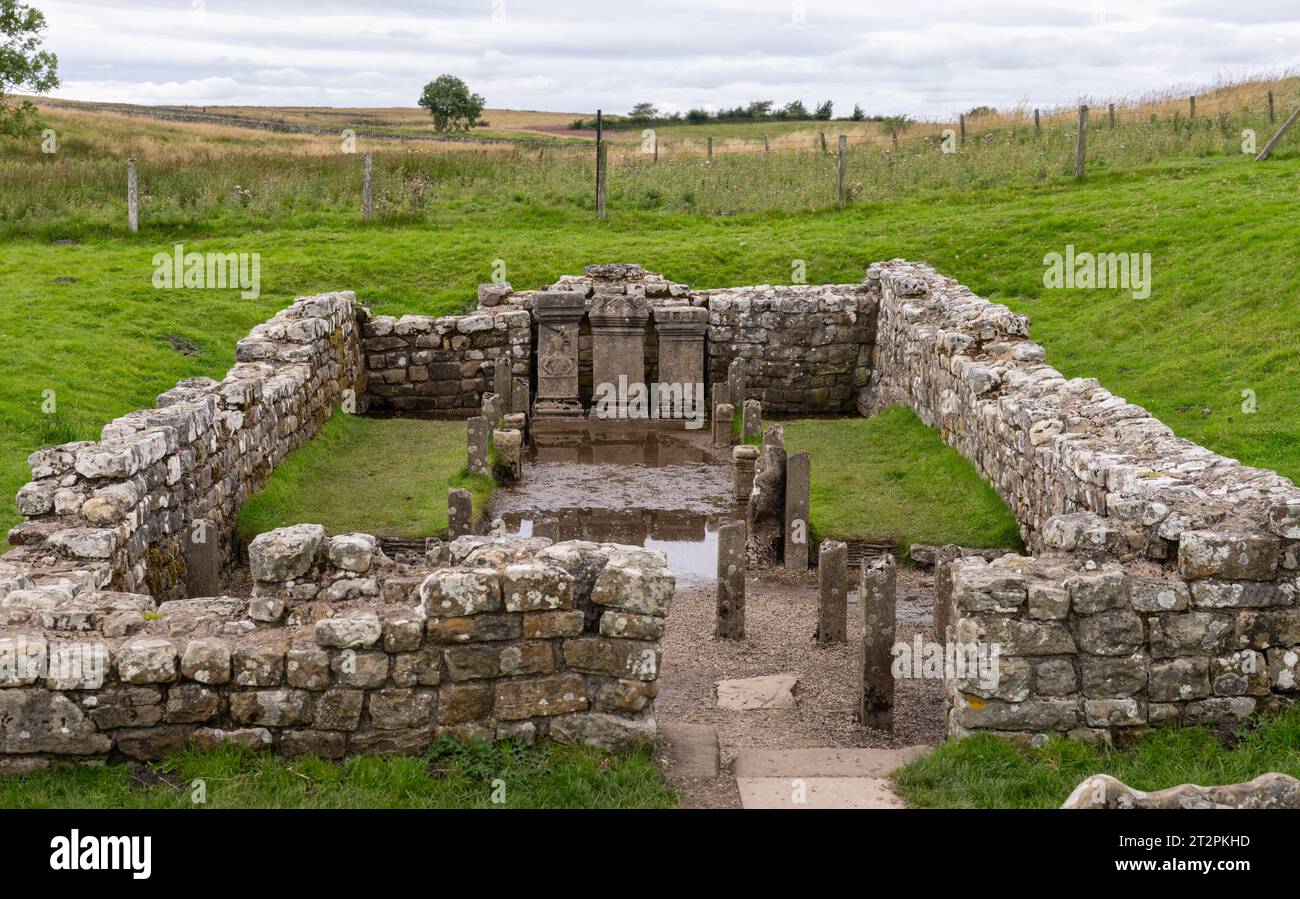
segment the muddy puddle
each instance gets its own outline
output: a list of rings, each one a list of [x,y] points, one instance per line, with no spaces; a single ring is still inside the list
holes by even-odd
[[[556,540],[578,539],[629,544],[663,550],[680,582],[713,579],[716,569],[718,523],[728,518],[744,516],[732,497],[732,471],[723,454],[712,449],[708,433],[683,429],[607,428],[583,425],[533,432],[526,455],[522,482],[497,489],[491,502],[491,516],[503,520],[510,535],[541,536]]]

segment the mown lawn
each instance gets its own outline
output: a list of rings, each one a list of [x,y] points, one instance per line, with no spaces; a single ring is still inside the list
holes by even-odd
[[[521,195],[505,203],[459,206],[418,225],[394,220],[363,225],[352,216],[285,208],[279,223],[246,222],[233,215],[199,224],[143,222],[140,235],[129,238],[72,214],[0,242],[0,492],[10,498],[27,479],[25,456],[39,445],[95,435],[104,421],[145,405],[183,376],[221,376],[232,362],[235,341],[297,295],[350,287],[378,313],[449,313],[471,307],[476,284],[490,280],[495,259],[504,261],[507,279],[522,289],[541,286],[594,261],[634,261],[698,288],[789,281],[793,260],[804,260],[811,283],[859,281],[868,262],[896,257],[926,260],[980,293],[1028,313],[1051,362],[1069,376],[1095,376],[1117,393],[1146,406],[1184,436],[1245,462],[1300,476],[1300,315],[1300,256],[1294,230],[1281,225],[1292,217],[1300,159],[1283,159],[1264,164],[1215,156],[1121,174],[1093,174],[1082,185],[1000,188],[855,205],[846,210],[725,216],[629,212],[615,205],[603,224],[581,209],[549,207],[547,197]],[[1068,244],[1081,250],[1151,252],[1155,271],[1151,298],[1136,301],[1127,291],[1043,289],[1042,258]],[[154,290],[151,257],[180,241],[187,249],[261,253],[262,296],[243,301],[234,290]],[[11,501],[0,506],[0,527],[19,521]],[[166,339],[191,340],[198,352],[183,356]],[[862,494],[899,489],[897,484],[863,482]],[[1253,390],[1258,412],[1243,413],[1242,390]],[[54,391],[58,416],[42,414],[46,391]],[[912,513],[919,522],[942,513],[919,504]],[[79,245],[54,245],[56,238],[79,239]]]
[[[305,522],[323,525],[331,535],[352,531],[398,537],[445,536],[448,523],[447,490],[466,487],[474,496],[476,515],[491,493],[493,481],[485,475],[470,476],[466,470],[467,438],[465,422],[367,418],[336,411],[317,437],[291,454],[272,474],[265,488],[242,507],[237,523],[241,539],[247,540],[267,530]]]
[[[971,463],[941,441],[938,432],[925,426],[909,409],[894,407],[868,419],[810,419],[784,423],[786,449],[790,452],[809,452],[811,460],[810,522],[815,540],[845,538],[893,539],[904,549],[913,542],[970,546],[1020,548],[1017,522],[992,487],[981,480]]]
[[[984,734],[945,743],[927,755],[894,772],[893,779],[901,795],[911,806],[933,808],[1058,808],[1081,781],[1095,774],[1109,774],[1137,790],[1152,791],[1188,783],[1206,786],[1245,782],[1270,771],[1300,777],[1300,708],[1294,708],[1259,723],[1254,729],[1244,727],[1223,741],[1208,727],[1163,728],[1142,736],[1131,749],[1115,752],[1074,740],[1054,738],[1040,748],[1019,748],[998,737]]]
[[[0,808],[419,808],[424,809],[503,808],[670,808],[676,806],[676,794],[662,783],[648,750],[618,756],[587,747],[567,747],[549,743],[529,748],[509,741],[495,744],[443,740],[422,757],[355,757],[336,763],[309,757],[289,758],[232,746],[200,753],[187,752],[148,766],[119,762],[98,767],[74,766],[0,779]]]

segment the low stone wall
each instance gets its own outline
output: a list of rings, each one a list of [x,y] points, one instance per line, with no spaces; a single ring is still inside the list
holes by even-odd
[[[940,572],[952,602],[946,618],[958,644],[1000,645],[1004,672],[996,688],[950,681],[949,733],[978,729],[1022,733],[1057,731],[1114,739],[1151,724],[1229,721],[1295,700],[1300,641],[1300,491],[1276,472],[1249,468],[1179,437],[1143,409],[1113,395],[1093,379],[1068,379],[1044,363],[1044,349],[1028,339],[1028,320],[921,265],[897,261],[871,266],[867,284],[880,298],[877,348],[870,385],[859,400],[864,415],[895,404],[907,405],[977,467],[1012,509],[1036,558],[959,559]]]
[[[463,537],[414,562],[388,559],[369,534],[327,536],[319,525],[300,525],[259,535],[249,547],[255,586],[252,598],[199,598],[156,603],[150,596],[92,591],[73,597],[9,595],[0,632],[0,771],[32,770],[60,756],[124,755],[149,760],[189,746],[201,748],[228,742],[334,759],[351,754],[420,753],[443,734],[626,747],[654,737],[661,636],[675,585],[662,553],[613,544]]]
[[[483,393],[493,391],[497,365],[509,364],[514,391],[527,395],[530,374],[531,320],[527,312],[503,306],[464,316],[375,316],[365,321],[361,344],[368,372],[367,395],[370,408],[400,411],[431,411],[450,416],[471,417],[478,414]]]
[[[729,364],[739,357],[747,362],[747,398],[762,400],[764,412],[787,414],[853,413],[860,390],[869,382],[872,349],[875,341],[877,294],[863,285],[803,285],[772,287],[762,286],[700,291],[692,296],[709,307],[708,351],[709,382],[726,383]],[[732,396],[733,406],[741,403]]]
[[[72,591],[104,589],[149,593],[162,599],[186,595],[188,542],[219,543],[225,560],[231,558],[234,517],[243,503],[264,485],[271,471],[293,450],[315,435],[335,407],[348,400],[359,402],[364,382],[354,294],[333,293],[301,298],[253,331],[236,346],[237,363],[221,382],[193,377],[159,396],[156,409],[133,412],[104,426],[101,441],[72,443],[33,452],[28,460],[33,480],[18,491],[17,506],[28,520],[9,531],[9,542],[17,547],[0,558],[0,598],[14,588],[44,592],[52,599]]]
[[[1029,558],[1009,555],[990,563],[978,558],[959,558],[938,575],[950,579],[952,639],[958,646],[999,647],[995,678],[973,675],[949,680],[948,734],[955,737],[978,729],[1009,732],[1027,739],[1035,733],[1060,732],[1073,737],[1111,742],[1155,725],[1233,722],[1262,711],[1276,711],[1300,697],[1300,608],[1295,607],[1294,573],[1275,584],[1261,581],[1230,584],[1210,576],[1223,573],[1200,534],[1185,534],[1179,575],[1149,564],[1087,561],[1071,554]],[[1252,562],[1255,576],[1270,575],[1268,560],[1256,555]]]

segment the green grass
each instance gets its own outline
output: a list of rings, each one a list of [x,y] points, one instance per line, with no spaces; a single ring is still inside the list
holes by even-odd
[[[972,464],[943,444],[937,432],[925,426],[911,411],[897,406],[869,419],[812,419],[784,422],[787,451],[811,454],[811,523],[814,539],[837,538],[893,539],[905,550],[911,542],[972,546],[1020,548],[1017,522],[993,489],[979,478]]]
[[[1300,777],[1300,708],[1293,708],[1261,723],[1256,729],[1238,731],[1239,743],[1226,750],[1212,730],[1202,727],[1160,729],[1140,737],[1129,750],[1117,751],[1055,736],[1043,747],[1017,747],[1000,738],[984,734],[945,743],[927,755],[893,773],[894,784],[910,806],[933,808],[1058,808],[1081,781],[1094,774],[1107,773],[1136,789],[1150,791],[1190,783],[1206,786],[1244,782],[1271,771]]]
[[[448,524],[447,489],[466,488],[473,494],[476,514],[490,495],[493,481],[485,475],[469,475],[466,470],[466,425],[461,421],[368,418],[335,412],[317,437],[291,454],[272,474],[265,488],[244,505],[237,520],[240,537],[246,540],[267,530],[304,522],[322,524],[331,535],[353,531],[385,536],[411,537],[445,535]]]
[[[789,281],[792,258],[805,261],[810,283],[859,282],[868,262],[900,256],[927,261],[978,292],[1029,314],[1050,362],[1069,376],[1091,376],[1169,423],[1178,434],[1245,462],[1300,477],[1300,316],[1300,256],[1294,231],[1278,225],[1291,217],[1300,159],[1257,164],[1228,156],[1166,162],[1147,170],[1093,175],[1086,182],[959,192],[817,211],[716,216],[641,211],[612,203],[609,221],[599,222],[581,209],[552,205],[543,191],[512,200],[485,194],[473,210],[435,203],[426,222],[387,220],[362,225],[354,213],[281,208],[271,223],[246,210],[193,222],[146,216],[134,238],[75,212],[60,212],[24,236],[0,237],[0,491],[10,498],[27,479],[25,456],[40,445],[96,435],[103,422],[152,402],[180,378],[203,375],[220,378],[233,362],[234,342],[297,295],[350,287],[378,313],[446,314],[472,307],[476,284],[491,280],[494,259],[505,260],[507,279],[520,288],[538,287],[594,261],[636,261],[697,288]],[[1141,302],[1118,290],[1044,290],[1042,257],[1071,243],[1080,249],[1151,252],[1154,269],[1153,296]],[[261,253],[262,297],[243,301],[235,290],[153,290],[151,256],[178,242],[188,249]],[[197,343],[196,355],[181,355],[165,341],[171,335]],[[59,418],[52,420],[41,412],[45,390],[55,391]],[[1243,389],[1255,391],[1259,412],[1241,413]],[[11,502],[0,508],[0,527],[20,521]],[[79,238],[79,246],[55,246],[61,237]],[[52,284],[58,275],[78,278],[74,284]]]
[[[647,750],[616,756],[586,747],[567,747],[549,743],[530,748],[509,741],[495,744],[442,740],[423,757],[354,757],[338,763],[308,757],[288,758],[231,746],[205,752],[187,752],[147,767],[118,762],[99,767],[75,766],[0,779],[0,808],[410,808],[433,809],[490,808],[674,808],[676,795],[662,783]],[[207,799],[202,805],[193,801],[200,780]]]

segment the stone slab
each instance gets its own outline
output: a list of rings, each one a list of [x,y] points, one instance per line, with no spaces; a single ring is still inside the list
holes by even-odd
[[[734,772],[737,777],[755,778],[826,777],[833,778],[886,777],[894,770],[929,752],[933,747],[918,745],[898,749],[842,748],[816,748],[777,750],[751,749],[739,751],[734,763]]]
[[[775,777],[737,777],[737,784],[743,809],[899,809],[907,807],[894,792],[888,779],[880,777],[809,777],[797,778]]]
[[[718,776],[720,768],[720,747],[716,730],[708,725],[684,723],[660,724],[657,732],[665,745],[665,753],[671,764],[669,775],[675,779],[712,779]]]
[[[796,706],[794,691],[798,681],[794,674],[776,674],[749,678],[718,681],[717,698],[719,708],[738,711],[766,709],[790,709]]]

